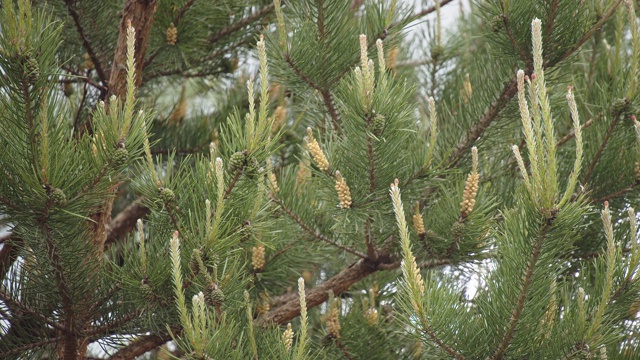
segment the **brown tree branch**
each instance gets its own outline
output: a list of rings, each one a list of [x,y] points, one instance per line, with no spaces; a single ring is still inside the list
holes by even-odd
[[[119,34],[110,76],[106,101],[113,95],[119,98],[124,98],[127,87],[127,73],[126,69],[127,49],[127,34],[129,23],[135,30],[135,48],[134,52],[135,66],[135,89],[139,88],[142,82],[142,72],[144,65],[144,61],[155,13],[158,6],[157,0],[126,0],[119,25]],[[90,216],[94,223],[90,224],[93,235],[93,243],[99,256],[102,254],[107,237],[107,227],[111,219],[111,213],[115,196],[111,196],[97,213]],[[117,185],[113,184],[109,192],[115,192]]]
[[[344,269],[339,273],[322,284],[312,289],[306,290],[306,300],[307,308],[309,309],[319,305],[328,299],[329,290],[332,290],[335,296],[347,290],[352,285],[378,270],[378,263],[370,261],[367,259],[362,259]],[[257,319],[258,326],[264,326],[270,323],[285,324],[300,314],[301,306],[297,294],[292,294],[290,300],[261,317]]]
[[[526,300],[541,253],[542,246],[547,235],[552,225],[553,217],[551,217],[544,222],[537,237],[533,247],[523,280],[522,286],[505,332],[501,341],[498,345],[494,353],[490,358],[494,360],[503,359],[504,355],[512,340],[524,308]]]
[[[447,168],[454,168],[460,160],[461,156],[475,143],[499,114],[506,106],[517,92],[516,78],[514,76],[505,86],[497,99],[493,101],[477,123],[472,126],[465,138],[458,143],[455,149],[448,159],[447,164]],[[545,63],[543,67],[548,68],[553,66],[567,58],[580,48],[613,14],[623,0],[617,0],[601,17],[591,29],[586,32],[580,40],[559,57]],[[532,70],[528,68],[524,71],[528,73]]]
[[[340,117],[334,105],[332,93],[327,89],[323,87],[318,84],[300,69],[294,62],[289,53],[284,55],[285,61],[289,66],[296,74],[297,76],[313,89],[318,91],[321,95],[326,108],[332,120],[333,127],[336,131],[340,131],[339,130]]]
[[[164,332],[159,334],[153,334],[141,336],[128,345],[120,349],[108,358],[108,360],[128,360],[133,359],[164,344],[172,339],[171,335],[167,332]],[[175,328],[171,330],[176,336],[180,333],[179,329]]]
[[[274,196],[272,199],[284,212],[306,232],[312,236],[316,239],[327,243],[347,252],[357,256],[361,258],[367,258],[367,255],[359,251],[352,249],[333,240],[315,231],[290,209],[278,198]]]
[[[142,204],[145,198],[138,198],[131,204],[121,211],[116,217],[111,220],[107,228],[107,235],[105,243],[105,247],[114,243],[130,232],[135,228],[137,220],[146,216],[150,211],[147,207]]]
[[[222,29],[207,39],[208,43],[213,44],[217,42],[223,38],[240,30],[246,26],[258,20],[272,12],[274,9],[274,5],[270,4],[258,11],[249,16],[248,16],[237,22],[232,24],[226,28]]]
[[[65,0],[66,7],[69,14],[73,20],[78,33],[82,41],[84,47],[87,52],[93,63],[99,78],[103,83],[107,84],[108,77],[104,70],[103,64],[94,49],[87,37],[86,33],[80,21],[80,16],[76,8],[76,0]]]
[[[142,78],[141,74],[144,66],[144,61],[155,13],[158,6],[157,0],[127,0],[124,6],[121,20],[119,26],[119,34],[115,53],[111,72],[109,77],[107,101],[112,94],[122,99],[126,93],[126,88],[127,84],[126,77],[127,71],[126,67],[127,49],[127,26],[129,22],[135,30],[135,49],[134,53],[135,63],[135,87],[139,88],[142,82]]]

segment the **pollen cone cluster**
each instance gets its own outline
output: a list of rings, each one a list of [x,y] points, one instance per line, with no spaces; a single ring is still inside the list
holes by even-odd
[[[174,24],[172,22],[166,30],[165,35],[167,44],[172,46],[176,44],[177,41],[178,31]]]
[[[478,190],[479,174],[475,173],[469,174],[466,182],[463,196],[463,200],[460,205],[461,205],[461,216],[466,217],[473,209],[476,201],[475,199]]]
[[[287,328],[284,332],[282,336],[283,342],[285,346],[286,350],[290,350],[293,342],[294,333],[292,329],[291,323],[287,323]]]
[[[478,151],[476,147],[472,147],[472,171],[468,176],[465,185],[465,189],[463,195],[463,199],[460,205],[461,207],[460,213],[462,218],[467,217],[474,207],[476,201],[475,199],[477,195],[479,179],[479,174],[477,170],[478,166]]]
[[[264,267],[266,263],[265,256],[265,248],[263,244],[259,244],[258,246],[252,248],[252,265],[253,269],[257,271],[261,271]]]
[[[327,332],[329,336],[335,339],[341,339],[340,330],[341,328],[339,320],[339,312],[340,314],[339,305],[339,300],[334,300],[329,311],[326,316],[325,320],[325,324],[327,329]]]
[[[426,232],[422,215],[419,208],[419,204],[417,201],[414,208],[414,213],[412,217],[412,219],[413,227],[416,233],[420,236],[425,234]]]
[[[349,188],[345,180],[342,176],[339,171],[336,171],[336,183],[335,188],[337,192],[340,203],[341,208],[345,209],[346,208],[350,208],[352,201]]]
[[[329,162],[317,141],[313,136],[311,128],[307,128],[308,138],[307,145],[309,152],[316,163],[319,169],[326,172],[329,168]]]
[[[258,315],[264,315],[268,313],[270,309],[270,301],[268,293],[265,291],[260,294],[260,299],[257,307],[257,311]]]

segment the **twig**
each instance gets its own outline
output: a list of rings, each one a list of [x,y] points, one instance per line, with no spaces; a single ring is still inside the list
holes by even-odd
[[[106,84],[108,80],[108,77],[104,70],[101,62],[92,46],[87,37],[83,27],[80,21],[80,17],[75,6],[76,0],[64,0],[69,14],[72,18],[76,27],[77,31],[79,35],[82,40],[83,46],[87,52],[93,63],[99,78],[102,82]]]
[[[26,351],[32,349],[41,347],[49,344],[56,343],[63,339],[60,337],[51,338],[42,340],[35,342],[22,346],[11,349],[11,350],[0,353],[1,357],[8,357],[15,354],[22,354]]]
[[[517,41],[510,25],[509,17],[504,13],[505,9],[504,0],[500,0],[500,6],[503,13],[501,17],[503,21],[508,38],[511,43],[512,47],[515,49],[519,56],[520,60],[528,64],[531,62],[531,61],[528,55],[520,45],[521,44]]]
[[[266,6],[252,15],[248,16],[237,22],[230,25],[230,26],[219,31],[207,39],[208,43],[213,44],[217,42],[223,38],[231,34],[240,30],[255,21],[256,21],[272,12],[274,10],[274,6],[275,5],[271,4]]]
[[[284,54],[285,61],[289,66],[298,76],[302,80],[308,85],[312,88],[318,91],[321,95],[326,108],[332,120],[332,124],[335,131],[340,131],[339,129],[340,117],[334,105],[333,98],[331,92],[327,89],[321,86],[314,81],[299,68],[294,62],[289,53]]]
[[[566,135],[562,138],[556,143],[556,148],[557,148],[563,145],[571,139],[575,137],[575,132],[572,128],[567,135]],[[589,127],[593,124],[593,119],[589,119],[588,121],[584,123],[581,127],[581,131]]]
[[[87,82],[85,81],[83,85],[83,94],[77,110],[75,116],[73,124],[73,130],[74,134],[78,132],[78,126],[81,113],[83,107],[86,100],[87,94]]]
[[[164,344],[172,339],[171,335],[167,331],[160,334],[153,334],[141,336],[128,345],[120,349],[108,358],[108,360],[128,360],[133,359]],[[177,328],[171,330],[176,337],[180,334],[181,330]]]
[[[348,351],[346,347],[341,341],[340,339],[335,339],[334,341],[336,345],[341,351],[346,359],[351,360],[353,360],[353,358],[349,352]]]
[[[552,64],[556,64],[562,61],[568,57],[576,51],[604,24],[615,12],[615,11],[622,2],[624,0],[617,0],[600,18],[592,28],[584,34],[582,38],[572,47],[565,51],[558,59],[546,62],[544,67],[547,68]]]
[[[155,155],[160,154],[168,154],[172,153],[179,154],[191,154],[203,152],[203,151],[208,150],[209,146],[208,145],[206,146],[197,146],[190,148],[176,148],[170,149],[166,148],[158,149],[151,149],[151,154]]]
[[[490,358],[494,360],[502,359],[513,338],[515,331],[520,319],[533,278],[541,252],[542,246],[553,221],[553,217],[546,220],[542,226],[533,247],[529,262],[526,268],[522,286],[515,306],[513,310],[503,338],[497,347],[494,353]]]
[[[585,176],[582,183],[585,184],[589,181],[597,164],[600,159],[609,140],[616,126],[620,119],[621,115],[615,117],[609,126],[601,143],[598,148],[585,173]]]
[[[14,316],[18,316],[17,312],[22,312],[27,314],[37,319],[41,322],[49,325],[56,329],[64,332],[66,329],[61,325],[55,321],[34,310],[19,302],[12,299],[4,290],[0,290],[0,298],[11,310]]]
[[[467,152],[473,143],[475,143],[499,114],[506,106],[517,92],[517,80],[514,75],[504,87],[498,98],[492,102],[477,123],[474,124],[470,129],[466,137],[457,144],[455,149],[449,157],[447,161],[447,168],[454,168],[460,160],[462,155]]]
[[[282,202],[280,199],[273,197],[273,201],[295,222],[306,232],[311,235],[316,239],[325,242],[341,249],[347,252],[357,256],[363,259],[368,258],[367,255],[359,251],[350,248],[326,237],[326,236],[315,231]]]
[[[595,204],[601,203],[606,200],[610,200],[618,197],[625,194],[640,185],[640,181],[637,181],[625,188],[609,194],[605,195],[593,200],[593,203],[597,203]]]

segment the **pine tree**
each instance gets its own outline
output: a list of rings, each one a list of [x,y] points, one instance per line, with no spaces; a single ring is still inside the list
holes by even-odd
[[[234,0],[20,1],[4,0],[0,9],[0,222],[0,357],[4,359],[170,359],[637,359],[640,355],[640,248],[637,225],[640,176],[640,124],[637,120],[640,38],[635,2],[630,0],[434,0],[419,8],[410,1],[384,0]],[[442,12],[461,3],[457,23],[443,30]]]

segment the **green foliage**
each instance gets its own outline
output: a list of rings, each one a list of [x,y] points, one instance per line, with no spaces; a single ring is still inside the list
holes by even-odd
[[[6,0],[0,8],[0,228],[0,302],[0,358],[7,359],[165,358],[206,359],[521,359],[635,359],[639,354],[640,254],[636,225],[640,166],[640,124],[637,120],[640,35],[633,1],[529,0],[473,1],[462,7],[456,23],[443,30],[444,15],[457,1],[430,1],[423,9],[406,0],[220,1],[180,0],[154,2]]]

